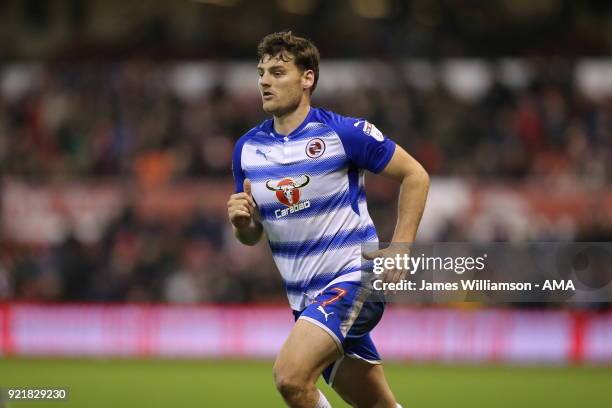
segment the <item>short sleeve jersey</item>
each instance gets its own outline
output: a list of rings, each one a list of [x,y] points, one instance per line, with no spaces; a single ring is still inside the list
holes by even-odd
[[[330,285],[344,281],[359,281],[361,277],[361,244],[379,240],[367,208],[364,187],[364,169],[378,174],[387,166],[395,150],[395,143],[386,137],[372,124],[366,120],[347,117],[319,108],[312,107],[301,125],[287,136],[275,133],[272,120],[266,120],[242,136],[235,145],[232,165],[236,192],[242,192],[245,177],[251,180],[253,193],[274,259],[283,279],[290,305],[295,310],[303,310],[314,296]]]

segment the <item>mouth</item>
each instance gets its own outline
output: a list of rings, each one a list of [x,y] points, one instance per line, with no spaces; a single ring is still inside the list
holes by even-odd
[[[264,100],[268,100],[272,98],[275,95],[272,92],[268,91],[263,91],[262,93],[262,97]]]

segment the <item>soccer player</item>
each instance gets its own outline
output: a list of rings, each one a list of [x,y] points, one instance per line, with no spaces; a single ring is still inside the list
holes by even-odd
[[[275,361],[273,372],[277,389],[290,407],[321,408],[331,406],[315,385],[320,374],[353,407],[399,408],[387,382],[378,355],[369,333],[382,317],[384,302],[365,302],[371,291],[361,281],[362,244],[378,241],[376,230],[368,213],[364,190],[364,171],[368,170],[401,181],[398,217],[392,242],[413,242],[422,215],[429,185],[428,175],[419,163],[366,120],[347,117],[310,105],[319,75],[319,52],[312,42],[288,32],[267,35],[258,46],[258,82],[264,110],[273,117],[247,132],[236,142],[232,164],[236,192],[228,200],[228,215],[237,239],[247,245],[255,245],[265,232],[274,258],[285,284],[287,294],[296,322]],[[392,269],[385,276],[385,281],[399,281],[403,275]]]

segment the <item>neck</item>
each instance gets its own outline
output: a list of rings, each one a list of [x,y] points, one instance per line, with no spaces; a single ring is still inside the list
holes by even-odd
[[[306,99],[302,99],[302,100],[295,110],[287,113],[280,116],[274,116],[274,130],[279,134],[284,135],[288,135],[296,129],[304,120],[308,114],[310,110],[310,102]]]

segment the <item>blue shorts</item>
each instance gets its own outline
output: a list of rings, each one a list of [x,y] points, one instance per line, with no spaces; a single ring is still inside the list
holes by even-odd
[[[361,282],[341,282],[327,288],[314,299],[313,303],[301,311],[293,311],[295,319],[304,319],[322,328],[334,339],[345,356],[362,359],[372,364],[380,364],[381,358],[370,336],[370,332],[381,319],[385,306],[384,302],[374,301],[370,298],[371,291],[363,287]],[[323,376],[326,382],[331,385],[336,371],[342,358],[323,370]]]

